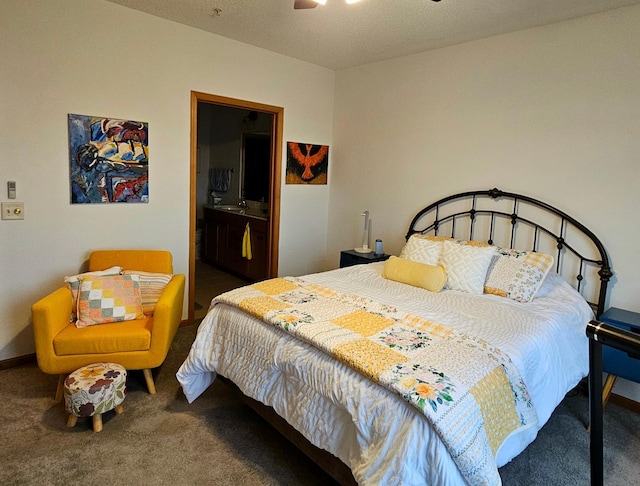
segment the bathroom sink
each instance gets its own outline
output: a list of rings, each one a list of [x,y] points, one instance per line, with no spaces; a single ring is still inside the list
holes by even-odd
[[[242,213],[245,211],[245,208],[239,206],[229,205],[222,205],[220,206],[214,206],[215,209],[226,211]]]

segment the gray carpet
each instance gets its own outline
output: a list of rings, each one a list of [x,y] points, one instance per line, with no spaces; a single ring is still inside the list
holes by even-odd
[[[53,401],[58,377],[42,374],[35,364],[0,371],[0,485],[104,485],[170,484],[175,485],[319,485],[333,484],[329,478],[245,405],[234,390],[218,381],[191,405],[187,403],[175,378],[175,372],[186,356],[195,334],[195,325],[180,329],[165,364],[154,372],[158,392],[154,397],[147,393],[141,372],[129,372],[128,395],[124,403],[125,412],[120,416],[111,411],[104,415],[104,430],[96,434],[92,433],[90,420],[80,419],[74,428],[67,428],[63,404]],[[526,451],[500,470],[504,485],[589,485],[589,437],[584,427],[588,412],[586,396],[574,392],[564,400],[532,445]],[[610,403],[605,410],[605,485],[640,484],[640,416]]]

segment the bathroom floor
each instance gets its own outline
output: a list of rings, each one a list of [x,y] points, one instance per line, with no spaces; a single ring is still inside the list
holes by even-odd
[[[225,292],[248,284],[249,282],[229,274],[205,263],[200,260],[196,260],[195,265],[195,309],[194,318],[198,320],[204,317],[208,310],[211,300],[218,295]]]

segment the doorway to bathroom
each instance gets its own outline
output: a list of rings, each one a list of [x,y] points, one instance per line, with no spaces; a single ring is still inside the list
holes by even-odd
[[[189,288],[188,303],[189,307],[188,320],[190,324],[204,315],[212,298],[219,293],[250,282],[242,275],[215,264],[211,258],[203,258],[204,213],[227,208],[232,211],[241,206],[248,215],[255,213],[266,221],[266,278],[277,276],[280,209],[280,191],[282,144],[283,108],[269,105],[198,92],[191,92],[191,131],[190,232]],[[268,156],[268,168],[257,169],[252,158],[257,152]]]

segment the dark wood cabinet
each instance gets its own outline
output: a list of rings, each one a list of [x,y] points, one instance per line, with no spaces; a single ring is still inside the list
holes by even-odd
[[[249,279],[254,280],[262,280],[267,278],[267,259],[268,237],[268,226],[267,221],[257,220],[251,223],[252,260],[246,260],[246,274]]]
[[[202,248],[202,258],[205,262],[250,280],[261,280],[267,278],[268,220],[257,218],[238,213],[204,207],[204,226]],[[250,260],[242,256],[243,239],[247,225],[249,225],[251,240],[252,259]]]
[[[217,218],[207,212],[207,208],[205,208],[205,223],[203,232],[202,251],[202,259],[209,264],[218,264],[226,262],[227,258],[227,246],[226,244],[228,231],[228,227],[223,218]]]

